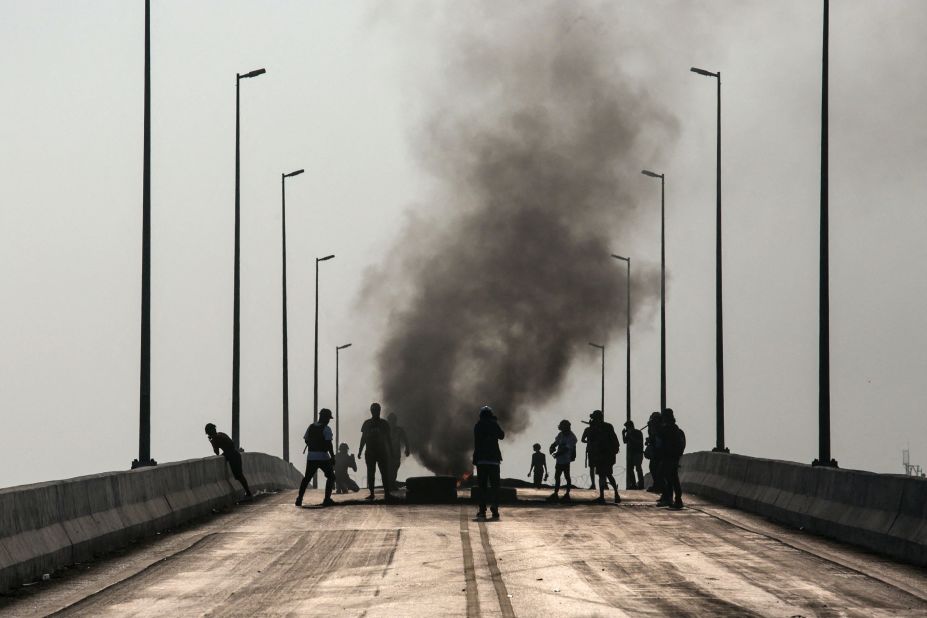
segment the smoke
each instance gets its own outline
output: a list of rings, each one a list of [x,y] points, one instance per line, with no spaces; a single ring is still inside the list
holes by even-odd
[[[633,237],[641,184],[653,201],[658,189],[639,175],[640,168],[655,159],[654,143],[675,134],[675,121],[621,74],[621,47],[609,25],[621,17],[606,5],[534,2],[469,4],[440,19],[447,36],[436,56],[441,75],[423,98],[427,116],[413,139],[418,157],[436,182],[429,206],[416,214],[399,238],[390,265],[368,281],[367,299],[380,298],[388,313],[388,333],[377,356],[385,410],[397,413],[417,449],[416,456],[432,472],[458,474],[471,468],[472,430],[480,405],[492,405],[509,435],[526,429],[534,409],[559,392],[573,358],[590,355],[589,341],[600,341],[624,326],[625,267],[609,257],[619,240]],[[636,263],[632,292],[638,308],[659,293],[658,271]],[[652,200],[643,211],[655,217]]]

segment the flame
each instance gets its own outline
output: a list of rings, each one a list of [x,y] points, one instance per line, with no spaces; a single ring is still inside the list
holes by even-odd
[[[466,482],[472,477],[472,471],[468,472],[464,472],[458,479],[456,485],[458,489]]]

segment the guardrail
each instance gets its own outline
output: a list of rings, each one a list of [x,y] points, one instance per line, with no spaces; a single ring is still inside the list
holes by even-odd
[[[927,567],[927,479],[806,465],[797,463],[710,452],[698,452],[682,456],[680,471],[684,492],[700,495],[720,503],[767,517],[772,520],[855,545],[910,563]]]
[[[233,504],[242,494],[240,485],[232,478],[223,457],[210,457],[170,463],[128,471],[104,473],[64,480],[0,489],[0,591],[5,591],[67,565],[87,560],[127,544],[131,540],[169,529]],[[302,475],[291,465],[276,457],[260,453],[243,453],[244,472],[253,491],[298,487]]]

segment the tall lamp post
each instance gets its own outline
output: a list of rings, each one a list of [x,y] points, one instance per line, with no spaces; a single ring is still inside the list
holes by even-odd
[[[830,430],[830,376],[829,333],[829,234],[828,211],[828,73],[829,55],[829,0],[823,0],[822,98],[821,127],[820,234],[819,314],[819,456],[812,465],[837,467],[837,461],[831,457]]]
[[[289,422],[288,399],[288,340],[287,317],[287,272],[286,249],[286,201],[285,180],[290,177],[296,176],[304,173],[303,169],[281,174],[282,252],[282,371],[283,443],[283,461],[289,461]]]
[[[232,437],[235,449],[240,447],[240,402],[239,395],[240,373],[240,84],[241,80],[255,77],[266,73],[266,69],[262,68],[243,74],[236,74],[236,128],[235,151],[235,202],[234,225],[234,257],[233,308],[233,364],[232,387]]]
[[[335,425],[335,445],[336,451],[340,443],[339,433],[340,425],[340,386],[339,382],[340,364],[340,351],[347,348],[351,347],[351,342],[340,346],[336,346],[336,380]]]
[[[661,348],[660,359],[660,407],[661,411],[666,409],[666,349],[665,306],[665,176],[649,170],[641,170],[643,175],[654,178],[659,178],[661,182],[661,291],[660,314],[660,344]]]
[[[605,386],[605,346],[590,342],[589,345],[601,350],[601,394],[600,409],[604,416]]]
[[[730,452],[725,444],[724,423],[724,383],[723,358],[722,250],[721,181],[721,74],[694,67],[690,71],[700,75],[717,78],[717,88],[716,187],[716,445],[713,452]]]
[[[150,0],[145,0],[144,51],[143,153],[142,240],[142,278],[139,403],[139,457],[131,463],[133,468],[157,465],[150,455],[150,315],[151,293],[151,242],[150,153]]]
[[[626,405],[626,422],[631,422],[631,349],[630,332],[631,310],[631,261],[630,257],[625,257],[615,254],[611,254],[612,257],[618,260],[626,262],[627,267],[626,306]],[[626,488],[631,489],[635,484],[635,478],[633,474],[630,449],[626,449]]]
[[[319,263],[335,258],[335,255],[329,255],[321,258],[316,258],[315,279],[315,309],[314,332],[314,370],[313,393],[313,422],[317,422],[318,418],[318,339],[319,313]],[[313,488],[317,488],[317,474],[314,474],[312,481]]]

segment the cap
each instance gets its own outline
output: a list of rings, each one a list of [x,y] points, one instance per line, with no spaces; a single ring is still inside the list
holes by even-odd
[[[318,416],[321,420],[323,418],[327,418],[329,419],[333,418],[333,415],[330,409],[326,408],[322,408],[319,412]]]

